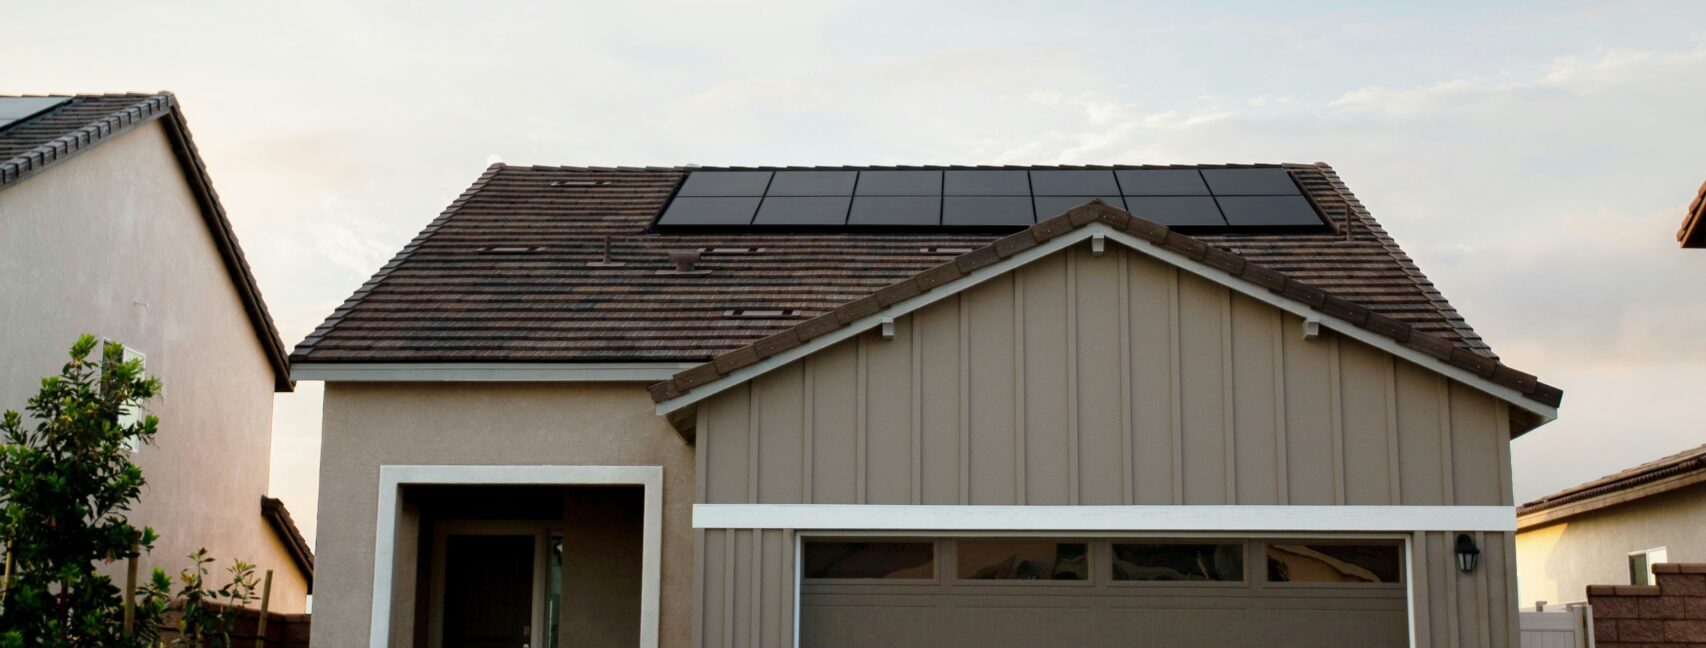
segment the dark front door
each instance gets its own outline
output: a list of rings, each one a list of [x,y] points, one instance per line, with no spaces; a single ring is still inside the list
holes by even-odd
[[[530,644],[534,577],[534,537],[515,535],[449,535],[445,549],[446,562],[444,588],[443,648],[520,648]]]

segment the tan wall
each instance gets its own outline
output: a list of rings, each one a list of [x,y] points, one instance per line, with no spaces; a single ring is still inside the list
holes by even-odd
[[[88,333],[120,341],[146,354],[146,370],[163,380],[163,395],[148,406],[161,420],[161,436],[136,456],[149,482],[132,520],[155,528],[163,536],[144,566],[159,566],[175,576],[194,549],[205,546],[225,565],[235,557],[275,570],[274,610],[292,612],[304,610],[306,584],[260,514],[260,498],[267,488],[274,378],[262,348],[169,146],[162,126],[156,120],[0,192],[0,356],[0,407],[22,411],[43,375],[57,374],[76,335]]]
[[[1699,484],[1569,518],[1517,534],[1519,602],[1526,607],[1536,601],[1569,602],[1586,600],[1586,586],[1629,584],[1627,555],[1631,553],[1665,546],[1669,563],[1706,563],[1706,484]]]
[[[1241,504],[1510,505],[1507,414],[1503,402],[1370,347],[1326,332],[1315,341],[1302,340],[1300,319],[1116,245],[1098,258],[1081,245],[897,319],[893,341],[868,332],[709,399],[699,412],[701,501],[715,503],[1018,504]],[[790,532],[703,531],[703,645],[724,646],[719,618],[757,630],[762,646],[788,634],[790,586],[784,567]],[[1453,568],[1447,534],[1427,534],[1427,597],[1418,599],[1431,645],[1486,645],[1480,634],[1510,642],[1516,631],[1509,618],[1515,589],[1507,534],[1484,535],[1485,568],[1466,578]],[[748,645],[737,630],[734,645]]]
[[[318,574],[312,639],[315,646],[365,645],[369,632],[379,466],[390,464],[528,465],[661,465],[665,474],[660,639],[664,647],[687,647],[691,639],[693,538],[690,519],[694,484],[693,450],[655,413],[643,384],[456,383],[428,384],[328,383],[326,391],[322,433]],[[409,586],[399,588],[393,610],[412,609]],[[406,645],[406,631],[399,627],[394,645]]]

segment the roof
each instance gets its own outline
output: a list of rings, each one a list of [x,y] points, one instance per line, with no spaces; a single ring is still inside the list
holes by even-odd
[[[282,500],[262,495],[260,512],[292,558],[293,562],[308,584],[308,593],[312,594],[314,575],[314,555],[306,540],[292,519]]]
[[[1519,529],[1527,529],[1545,525],[1573,516],[1618,505],[1629,501],[1663,493],[1706,481],[1706,444],[1671,455],[1573,487],[1565,489],[1524,504],[1518,508]]]
[[[656,233],[650,226],[688,171],[699,167],[613,168],[522,166],[493,165],[296,347],[291,360],[299,364],[420,363],[700,363],[774,335],[997,240],[998,233]],[[1300,234],[1205,234],[1202,242],[1281,273],[1485,359],[1497,357],[1325,163],[1318,164],[1091,167],[789,167],[785,169],[1168,168],[1278,167],[1288,169],[1334,224],[1335,232]],[[703,249],[702,274],[674,274],[667,250]],[[608,238],[611,263],[601,263]]]
[[[1706,248],[1706,183],[1703,183],[1696,193],[1695,197],[1689,205],[1682,226],[1676,235],[1683,248]]]
[[[275,375],[275,391],[286,392],[293,390],[287,354],[225,212],[217,196],[175,96],[169,92],[96,95],[75,95],[52,109],[0,128],[0,192],[5,190],[68,159],[132,129],[155,120],[161,120],[175,156],[201,207],[202,216]]]
[[[1451,341],[1348,300],[1239,255],[1103,203],[1097,200],[968,252],[810,320],[721,355],[711,361],[676,374],[672,379],[654,384],[649,388],[654,401],[682,403],[694,400],[682,398],[726,377],[741,382],[775,364],[764,361],[780,356],[799,354],[798,348],[850,328],[888,308],[963,282],[957,281],[987,267],[1002,272],[1002,260],[1021,260],[1021,254],[1060,238],[1064,244],[1084,239],[1067,235],[1097,224],[1129,236],[1134,247],[1154,246],[1174,253],[1206,275],[1219,279],[1236,278],[1247,292],[1265,291],[1307,308],[1302,312],[1323,314],[1344,323],[1343,328],[1356,327],[1402,345],[1425,362],[1440,362],[1515,392],[1518,396],[1554,408],[1561,402],[1562,391],[1490,358],[1455,345]]]

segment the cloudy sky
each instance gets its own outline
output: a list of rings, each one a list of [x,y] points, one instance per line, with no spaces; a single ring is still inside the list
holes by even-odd
[[[1566,389],[1562,419],[1515,442],[1518,501],[1706,441],[1695,401],[1706,379],[1706,253],[1677,250],[1673,234],[1706,171],[1706,5],[1694,1],[1554,2],[864,2],[230,2],[72,3],[0,0],[0,93],[176,91],[286,343],[297,342],[492,162],[585,165],[760,164],[1329,162],[1507,362]],[[272,485],[312,533],[321,386],[307,383],[277,400]]]

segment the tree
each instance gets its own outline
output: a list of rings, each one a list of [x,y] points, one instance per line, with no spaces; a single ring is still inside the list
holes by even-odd
[[[4,540],[12,571],[0,599],[0,646],[59,648],[77,646],[146,646],[167,604],[158,584],[146,584],[138,593],[135,631],[126,636],[122,623],[124,595],[97,566],[125,560],[151,548],[156,536],[151,529],[133,527],[126,516],[145,482],[140,468],[131,462],[129,442],[151,443],[158,425],[155,416],[125,416],[159,393],[160,383],[144,374],[140,361],[123,362],[123,347],[84,335],[70,348],[70,360],[57,376],[43,378],[39,393],[28,401],[29,426],[17,411],[6,410],[0,431],[0,540]]]

